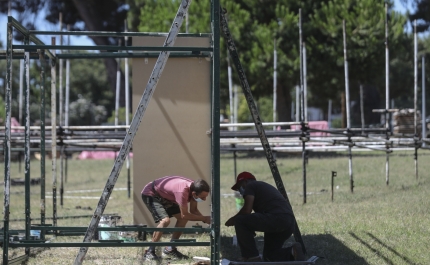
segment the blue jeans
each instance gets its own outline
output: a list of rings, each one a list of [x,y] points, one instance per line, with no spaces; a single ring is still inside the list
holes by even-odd
[[[247,258],[255,257],[259,255],[255,240],[254,241],[255,231],[264,232],[264,244],[263,257],[265,261],[288,261],[291,257],[291,248],[282,248],[283,244],[293,233],[295,223],[293,215],[288,214],[253,213],[251,214],[235,216],[235,228],[238,244],[241,250],[242,257]]]

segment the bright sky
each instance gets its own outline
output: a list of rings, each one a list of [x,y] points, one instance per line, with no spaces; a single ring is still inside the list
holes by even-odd
[[[6,42],[6,30],[7,16],[4,14],[0,14],[0,40],[5,46]],[[71,44],[76,45],[95,45],[90,38],[86,37],[81,37],[71,36]],[[60,25],[49,24],[51,23],[46,23],[41,20],[36,25],[38,30],[58,30]],[[394,8],[397,12],[405,13],[407,9],[412,10],[412,6],[410,5],[406,7],[400,0],[394,0],[395,7]],[[51,36],[46,36],[40,35],[39,38],[46,44],[50,43]],[[42,18],[45,16],[43,10],[37,17]],[[411,30],[410,24],[407,29],[408,31]],[[56,42],[59,43],[58,37]],[[11,14],[14,16],[14,13]],[[62,40],[65,41],[67,40]]]

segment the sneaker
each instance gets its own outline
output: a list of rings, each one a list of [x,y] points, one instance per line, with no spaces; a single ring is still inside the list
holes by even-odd
[[[143,259],[147,261],[158,261],[159,259],[160,258],[156,255],[155,251],[147,250],[146,249],[144,256],[143,254]]]
[[[172,248],[172,250],[170,251],[165,248],[164,249],[162,253],[162,257],[165,258],[167,258],[173,260],[189,259],[189,257],[183,254],[176,249],[178,248]]]
[[[295,242],[294,244],[293,242],[292,248],[293,254],[295,261],[305,261],[306,259],[304,254],[302,248],[301,244],[297,242]]]

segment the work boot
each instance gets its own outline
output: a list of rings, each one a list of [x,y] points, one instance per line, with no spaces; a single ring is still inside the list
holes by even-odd
[[[306,259],[304,254],[302,248],[301,244],[297,242],[294,242],[292,246],[292,250],[295,261],[305,261]]]

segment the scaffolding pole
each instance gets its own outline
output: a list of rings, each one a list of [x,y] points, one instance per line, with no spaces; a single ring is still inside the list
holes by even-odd
[[[83,242],[91,242],[98,224],[106,206],[115,185],[124,162],[129,153],[133,141],[136,134],[145,111],[147,107],[163,71],[170,53],[169,51],[162,51],[159,56],[156,62],[138,106],[137,107],[128,132],[125,137],[117,158],[116,159],[113,167],[93,216],[84,237]],[[162,47],[170,47],[174,45],[177,36],[185,15],[192,1],[183,0],[180,5],[177,13],[170,30]],[[81,265],[88,250],[88,247],[81,247],[74,261],[74,265]]]
[[[347,56],[347,52],[346,31],[346,24],[344,19],[343,21],[343,35],[344,57],[345,79],[345,92],[346,100],[345,98],[346,103],[347,123],[347,130],[349,133],[350,127],[351,129],[350,118],[350,103],[349,84],[348,63]],[[348,153],[349,167],[350,187],[350,191],[353,192],[354,185],[352,163],[352,150],[351,152],[352,146],[348,144]],[[350,142],[350,138],[348,135],[348,139]]]
[[[417,22],[418,21],[414,20],[414,137],[415,141],[418,137],[417,118],[417,111],[418,99],[417,101],[418,95],[418,50],[417,29]],[[418,178],[418,153],[417,155],[418,148],[418,144],[415,142],[414,160],[415,168],[415,176],[417,180]]]
[[[129,76],[129,64],[127,56],[124,60],[125,68],[124,66],[125,84],[125,122],[126,126],[129,126],[130,121],[129,120],[130,97]],[[130,161],[130,157],[128,154],[126,160],[127,178],[127,182],[128,198],[131,198],[131,182]],[[127,32],[128,31],[127,20],[125,20],[124,24],[125,32]],[[128,42],[128,36],[124,37],[125,46],[127,46]]]
[[[386,95],[385,117],[386,123],[386,140],[389,140],[391,131],[390,128],[390,124],[389,120],[390,115],[388,111],[390,106],[389,105],[390,98],[389,93],[389,59],[388,26],[388,5],[389,4],[385,3],[385,67]],[[385,164],[386,172],[386,185],[389,185],[389,152],[386,152],[386,166]],[[386,144],[386,149],[389,150],[390,146]]]
[[[40,121],[41,119],[40,128],[40,151],[41,155],[40,164],[40,171],[41,177],[40,184],[41,182],[40,190],[41,188],[40,199],[40,214],[41,226],[45,225],[45,215],[46,217],[45,209],[46,205],[45,196],[45,184],[46,180],[45,157],[46,153],[45,144],[45,76],[45,66],[46,64],[45,59],[45,55],[43,50],[39,50],[39,58],[41,66],[40,79]],[[44,240],[44,233],[41,233],[41,239]]]
[[[8,265],[9,231],[10,203],[10,184],[11,144],[11,115],[12,93],[12,48],[13,31],[10,17],[9,16],[7,27],[7,49],[6,53],[7,63],[6,86],[5,97],[5,107],[6,111],[5,120],[5,127],[4,150],[4,164],[5,162],[4,171],[4,207],[3,218],[4,222],[3,229],[3,264]]]
[[[29,109],[30,103],[30,53],[25,51],[24,56],[24,87],[23,85],[24,93],[24,99],[25,109],[24,113],[25,117],[24,119],[25,125],[25,131],[24,135],[25,141],[24,161],[25,167],[25,221],[25,234],[26,240],[30,240],[30,229],[31,225],[30,208],[30,107]],[[29,254],[29,248],[26,248],[24,253]],[[28,45],[28,38],[24,38],[24,42]]]
[[[56,61],[51,58],[51,138],[52,166],[52,179],[53,201],[53,226],[57,226],[57,179],[56,158],[56,147],[57,149],[56,140],[57,142],[56,133],[56,75]],[[51,44],[55,47],[55,37],[51,37]],[[52,49],[52,53],[55,58],[56,51]]]

